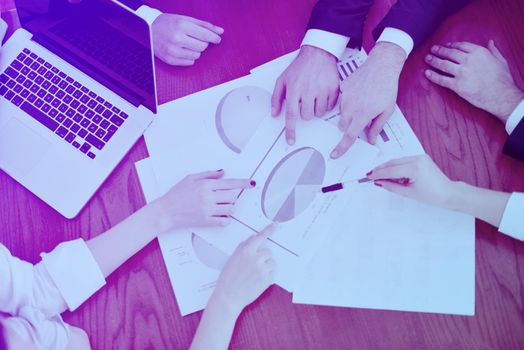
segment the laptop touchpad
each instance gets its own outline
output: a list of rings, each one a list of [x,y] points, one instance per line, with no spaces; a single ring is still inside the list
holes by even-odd
[[[15,118],[11,118],[0,130],[0,161],[18,173],[24,174],[31,170],[44,155],[50,146],[50,142],[45,139]]]

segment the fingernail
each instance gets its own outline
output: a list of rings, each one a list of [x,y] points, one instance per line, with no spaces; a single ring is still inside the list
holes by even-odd
[[[432,56],[428,54],[427,56],[426,54],[426,59],[427,61],[431,61],[432,60]]]
[[[449,43],[446,43],[446,46],[451,46],[451,42],[447,42]]]
[[[368,177],[372,175],[373,171],[368,171],[370,172],[366,173],[367,178]]]
[[[272,115],[275,116],[277,112],[276,108],[274,107],[272,107],[271,110]]]
[[[433,52],[437,52],[438,50],[438,46],[435,45],[431,47],[431,51]]]
[[[295,143],[295,139],[293,138],[288,138],[288,144],[290,145],[294,145]]]
[[[430,70],[426,70],[425,73],[425,74],[427,77],[431,77],[431,73],[432,74]]]
[[[375,182],[374,181],[374,185],[378,187],[382,187],[382,184]]]
[[[252,180],[250,182],[251,187],[255,187],[256,185],[256,181]]]
[[[335,151],[332,151],[330,156],[332,157],[330,158],[337,158],[339,154],[338,151],[334,150]]]

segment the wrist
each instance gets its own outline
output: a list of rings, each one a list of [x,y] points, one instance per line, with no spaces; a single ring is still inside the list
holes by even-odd
[[[468,197],[467,191],[471,186],[463,182],[459,181],[451,181],[449,188],[448,195],[447,193],[447,198],[443,206],[448,209],[458,211],[464,211],[465,202]]]
[[[151,224],[152,229],[158,234],[163,233],[175,228],[175,223],[171,215],[170,216],[163,201],[162,196],[154,201],[148,204],[144,209],[146,212],[147,221]]]
[[[505,97],[499,100],[499,106],[494,114],[505,124],[509,118],[512,113],[522,100],[524,100],[524,93],[516,87],[513,87],[511,90],[504,94]]]
[[[406,52],[403,48],[396,44],[383,41],[385,42],[378,42],[373,48],[370,52],[369,57],[373,59],[377,58],[381,58],[383,61],[389,63],[390,67],[396,69],[400,73],[407,58]]]
[[[333,54],[329,53],[329,52],[317,47],[309,45],[303,45],[300,50],[299,54],[303,56],[310,57],[316,57],[322,59],[322,60],[331,61],[336,64],[338,60]]]
[[[235,322],[244,308],[225,294],[221,290],[219,286],[217,286],[210,299],[208,305],[208,309],[219,309],[221,316],[224,320],[230,320]]]

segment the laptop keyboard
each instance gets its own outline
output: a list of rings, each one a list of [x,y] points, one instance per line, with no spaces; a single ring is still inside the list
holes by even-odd
[[[128,115],[58,69],[33,52],[25,48],[0,76],[0,96],[11,102],[72,146],[77,149],[91,159],[95,158],[126,120]]]

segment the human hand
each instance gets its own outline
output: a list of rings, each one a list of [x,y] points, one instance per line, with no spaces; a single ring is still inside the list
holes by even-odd
[[[420,155],[422,156],[406,157],[390,161],[377,167],[367,174],[368,178],[372,179],[376,185],[392,192],[433,205],[443,207],[447,207],[452,196],[454,189],[453,182],[441,171],[428,155]]]
[[[337,67],[337,58],[324,50],[311,46],[305,45],[300,50],[299,54],[277,80],[272,97],[272,113],[274,117],[280,115],[284,101],[286,106],[285,118],[286,130],[286,139],[289,145],[294,145],[296,138],[296,125],[299,115],[305,120],[310,120],[315,116],[320,117],[336,105],[339,92],[339,83]]]
[[[506,60],[495,46],[494,42],[490,40],[487,48],[467,42],[457,42],[449,43],[444,46],[434,45],[431,49],[431,53],[426,56],[425,61],[431,67],[452,76],[444,75],[434,70],[429,69],[425,71],[425,75],[431,82],[450,89],[475,106],[489,112],[505,123],[513,110],[524,97],[524,92],[518,89],[512,77]]]
[[[165,195],[153,203],[159,212],[160,227],[161,233],[173,229],[196,227],[225,226],[230,222],[234,209],[234,205],[237,199],[239,190],[252,188],[256,186],[256,182],[248,179],[223,179],[224,174],[224,170],[219,170],[190,175],[186,177],[176,185]]]
[[[394,111],[397,94],[399,77],[406,57],[405,51],[397,45],[386,42],[379,42],[370,53],[365,63],[344,81],[341,86],[341,116],[339,122],[339,128],[344,134],[341,140],[332,152],[331,157],[335,159],[341,157],[353,144],[369,123],[370,125],[367,135],[369,141],[374,144],[379,133]]]
[[[266,240],[275,229],[275,225],[270,225],[258,234],[254,235],[239,245],[226,264],[219,277],[216,288],[212,297],[215,302],[228,307],[237,315],[248,305],[257,299],[269,286],[273,284],[273,273],[275,266],[270,249],[261,247]]]
[[[154,51],[156,56],[165,62],[171,65],[184,66],[191,66],[200,56],[210,43],[216,44],[220,43],[222,35],[224,31],[221,27],[216,26],[210,23],[186,16],[165,13],[158,16],[153,23],[152,27]]]

